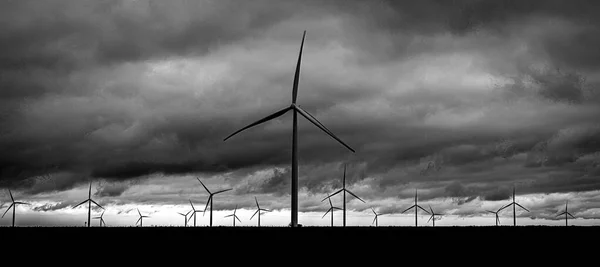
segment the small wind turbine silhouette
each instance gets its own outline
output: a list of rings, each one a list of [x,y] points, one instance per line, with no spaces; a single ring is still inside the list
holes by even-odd
[[[565,226],[568,226],[568,216],[571,216],[572,218],[576,218],[568,212],[568,200],[567,200],[565,208],[565,211],[557,215],[557,217],[563,215],[564,213],[565,217]]]
[[[441,216],[444,214],[438,214],[434,213],[434,212],[431,207],[430,205],[429,207],[431,212],[431,216],[428,221],[428,222],[432,220],[433,222],[433,227],[435,227],[435,220],[436,220],[435,216]]]
[[[292,110],[293,116],[292,141],[291,178],[291,227],[298,227],[298,136],[297,113],[301,115],[331,137],[353,152],[356,152],[337,137],[312,115],[296,104],[300,72],[301,60],[306,31],[304,31],[296,68],[294,77],[292,95],[292,102],[290,106],[285,108],[259,120],[237,131],[226,137],[223,142],[240,132],[252,127],[274,119],[279,117]]]
[[[193,211],[192,209],[191,211],[189,211],[186,213],[185,214],[177,212],[179,213],[177,214],[184,216],[184,227],[187,227],[187,223],[188,219],[187,217],[189,213]]]
[[[91,219],[91,203],[93,203],[97,206],[104,210],[104,208],[93,200],[91,198],[91,190],[92,182],[90,182],[89,190],[88,199],[87,199],[72,208],[76,208],[81,205],[86,203],[87,201],[88,205],[88,216],[87,227],[90,227],[91,225],[90,221]]]
[[[415,208],[415,227],[417,227],[417,213],[419,208],[429,214],[429,211],[426,210],[420,206],[418,204],[417,190],[415,188],[415,204],[412,206],[408,208],[401,213],[403,213],[413,208]]]
[[[143,216],[139,210],[140,209],[137,209],[139,216],[140,216],[137,222],[136,221],[136,226],[139,222],[140,223],[140,227],[143,227],[143,218],[148,218],[151,216]]]
[[[379,214],[376,212],[375,211],[372,207],[371,209],[375,216],[373,221],[372,224],[375,223],[376,228],[378,225],[378,216],[380,216],[384,214]]]
[[[199,178],[196,179],[201,183],[204,188],[209,194],[208,202],[207,203],[203,212],[204,215],[204,213],[208,207],[209,203],[210,205],[210,227],[212,227],[213,218],[212,214],[213,210],[213,196],[217,194],[232,190],[233,189],[226,189],[218,191],[213,193],[201,182]]]
[[[518,206],[527,211],[527,212],[531,212],[529,210],[519,204],[515,202],[515,189],[513,186],[513,193],[512,202],[509,204],[505,206],[498,210],[498,212],[505,208],[510,207],[512,204],[513,208],[513,218],[514,226],[516,226],[516,206]]]
[[[342,189],[340,189],[322,200],[321,202],[332,197],[337,194],[341,192],[343,192],[343,225],[345,228],[346,224],[346,192],[347,192],[356,198],[364,203],[366,202],[349,190],[347,190],[345,184],[346,186],[345,180],[346,182],[346,164],[344,164],[344,168],[343,181]]]
[[[495,211],[486,210],[487,212],[495,214],[496,227],[497,226],[499,226],[500,222],[498,214],[501,209],[498,210],[494,212]]]
[[[241,223],[241,220],[237,217],[236,213],[238,205],[237,207],[237,204],[234,210],[233,214],[232,214],[225,216],[225,218],[228,217],[233,217],[233,227],[235,227],[236,219]]]
[[[94,219],[98,219],[100,220],[99,225],[101,228],[103,225],[106,226],[104,219],[103,221],[103,216],[105,211],[103,211],[101,215],[93,218]]]
[[[19,205],[31,205],[28,203],[15,201],[10,190],[9,188],[9,194],[11,198],[12,203],[10,205],[2,216],[2,219],[8,211],[12,208],[13,210],[12,223],[12,227],[16,226],[15,225],[16,211],[16,206]]]
[[[331,199],[332,198],[328,198],[330,206],[330,207],[322,217],[323,219],[327,214],[327,213],[331,212],[331,227],[335,226],[334,225],[334,210],[342,210],[342,209],[338,207],[334,207],[332,203]],[[329,193],[328,196],[329,197]]]
[[[256,197],[255,196],[256,206],[257,204],[257,209],[255,213],[251,216],[250,220],[252,220],[253,217],[257,214],[258,214],[258,227],[260,227],[260,221],[261,211],[270,212],[270,210],[260,208],[259,204]]]
[[[191,212],[192,212],[194,220],[194,227],[196,227],[196,214],[199,212],[204,212],[204,210],[196,210],[191,201],[192,200],[188,200],[190,201],[190,204],[192,208]],[[192,217],[192,216],[191,214],[187,221],[189,221]]]

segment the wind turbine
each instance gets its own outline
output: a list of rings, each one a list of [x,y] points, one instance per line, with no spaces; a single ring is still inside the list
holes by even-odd
[[[234,213],[230,215],[224,216],[227,217],[233,217],[233,227],[235,227],[236,218],[241,224],[241,220],[237,217],[236,213],[238,205],[237,207],[237,204],[234,210]]]
[[[364,203],[366,202],[360,198],[356,195],[350,191],[346,189],[345,183],[346,179],[346,164],[344,165],[343,184],[342,189],[339,190],[330,195],[322,200],[323,201],[326,199],[330,198],[337,194],[341,192],[343,192],[343,225],[345,228],[346,224],[346,192],[347,192],[356,198]]]
[[[331,199],[332,198],[328,198],[330,206],[330,207],[322,217],[323,219],[327,214],[327,213],[331,212],[331,225],[333,228],[334,224],[334,210],[342,210],[342,209],[338,207],[334,207],[332,203]],[[329,197],[329,193],[328,196]]]
[[[512,205],[513,207],[513,218],[514,226],[516,226],[516,206],[518,206],[527,211],[527,212],[531,212],[529,210],[519,204],[515,202],[515,188],[513,188],[513,198],[512,196],[513,201],[509,204],[505,206],[498,210],[498,212],[505,208],[506,208]]]
[[[3,215],[2,218],[3,218],[8,211],[12,208],[13,208],[12,225],[13,228],[15,226],[16,210],[16,206],[19,205],[29,205],[31,204],[27,203],[15,201],[9,188],[9,194],[11,198],[12,203],[11,204],[7,209]]]
[[[428,222],[432,220],[433,222],[433,227],[435,227],[435,220],[436,220],[435,216],[440,216],[444,214],[438,214],[434,213],[433,208],[432,210],[431,206],[429,206],[431,212],[431,216],[428,221]]]
[[[192,209],[191,211],[189,211],[186,213],[185,214],[177,212],[179,213],[177,214],[184,216],[184,227],[187,227],[187,223],[188,219],[187,217],[189,213],[193,211]]]
[[[191,212],[192,212],[194,220],[194,227],[196,227],[196,214],[199,212],[204,212],[204,210],[196,210],[191,201],[192,200],[188,200],[190,201],[190,204],[192,208]],[[191,214],[187,221],[189,221],[192,218]],[[186,221],[186,226],[187,224],[187,223]]]
[[[498,210],[494,212],[495,211],[486,210],[487,212],[495,214],[496,224],[496,226],[499,226],[500,222],[498,214],[500,210],[500,209]]]
[[[565,211],[564,212],[557,215],[557,217],[563,215],[564,213],[565,217],[565,226],[568,226],[568,216],[571,216],[572,218],[576,218],[568,212],[568,200],[567,200],[565,208]]]
[[[297,114],[300,114],[320,129],[353,152],[356,152],[337,137],[312,115],[296,104],[298,89],[302,53],[306,32],[304,31],[294,77],[292,96],[292,102],[290,106],[285,108],[259,120],[233,133],[224,139],[223,142],[240,132],[252,127],[279,117],[288,112],[292,110],[293,116],[292,140],[291,179],[291,227],[298,227],[298,124]]]
[[[91,226],[90,222],[91,216],[91,203],[93,203],[104,210],[104,208],[93,200],[91,198],[91,190],[92,182],[90,182],[89,190],[88,199],[87,199],[72,208],[76,208],[81,205],[86,203],[87,201],[88,205],[88,217],[87,226],[89,227]]]
[[[105,211],[103,211],[101,215],[93,218],[94,219],[98,219],[100,220],[99,225],[101,228],[103,225],[106,226],[104,219],[103,221],[103,216]]]
[[[256,206],[257,204],[257,209],[255,213],[251,216],[250,220],[252,220],[253,217],[257,214],[258,214],[258,227],[260,227],[260,217],[261,213],[260,213],[261,211],[270,212],[270,210],[260,208],[259,204],[256,197],[255,196]]]
[[[139,216],[140,216],[137,222],[136,223],[137,226],[138,222],[140,223],[140,227],[143,227],[143,218],[148,218],[151,216],[143,216],[139,210],[140,209],[137,209]]]
[[[218,191],[213,193],[201,182],[199,178],[196,179],[202,184],[202,185],[209,194],[208,202],[207,203],[203,212],[205,212],[209,204],[210,204],[210,227],[212,227],[212,222],[213,222],[212,218],[213,204],[213,196],[217,194],[222,193],[233,189],[226,189]]]
[[[415,204],[412,206],[408,208],[401,213],[403,213],[413,208],[415,208],[415,227],[417,227],[417,213],[419,208],[429,214],[429,211],[425,210],[425,209],[418,205],[417,190],[415,190]]]
[[[372,224],[375,223],[376,227],[378,226],[378,216],[382,215],[384,214],[380,214],[376,213],[374,209],[372,207],[371,209],[375,216],[373,221]]]

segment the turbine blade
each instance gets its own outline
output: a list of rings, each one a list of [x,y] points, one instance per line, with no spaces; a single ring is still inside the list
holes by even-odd
[[[15,204],[26,205],[32,205],[30,203],[20,202],[14,202]]]
[[[342,208],[336,207],[331,207],[335,210],[344,210]]]
[[[209,194],[211,194],[211,193],[208,189],[201,181],[197,176],[197,179]]]
[[[576,218],[574,216],[567,212],[567,215],[571,216],[572,218]]]
[[[260,209],[260,207],[256,197],[255,196],[255,201],[258,209]]]
[[[135,225],[137,225],[142,219],[142,217],[140,217],[136,223]]]
[[[221,193],[228,191],[233,190],[232,188],[229,189],[221,190],[214,193],[213,194],[213,195]]]
[[[191,205],[193,211],[194,209],[195,211],[195,209],[192,202],[191,201],[190,199],[189,201]]]
[[[9,194],[12,202],[14,202],[14,199],[11,191],[9,188],[8,192],[9,190]]]
[[[250,220],[252,220],[252,219],[259,211],[260,210],[256,210],[256,212],[251,216]]]
[[[237,219],[241,224],[241,220],[237,217],[239,216],[234,216],[236,220]]]
[[[431,215],[428,221],[426,222],[429,223],[430,222],[434,215]]]
[[[517,203],[514,203],[517,205],[528,212],[531,212],[529,210]]]
[[[333,134],[331,130],[330,130],[315,117],[311,114],[297,105],[297,108],[302,110],[303,111],[309,116],[330,134]]]
[[[489,213],[494,213],[495,215],[496,212],[488,210],[485,211]]]
[[[510,207],[510,205],[514,204],[512,203],[509,204],[499,209],[498,212],[499,212],[504,209]]]
[[[85,202],[90,201],[88,200],[90,199],[86,200],[73,207],[74,208],[75,208],[81,205],[87,203]]]
[[[558,217],[565,214],[567,212],[562,212],[564,213],[561,213],[555,216]]]
[[[187,218],[187,215],[191,212],[193,211],[188,211],[185,215]]]
[[[192,218],[192,216],[190,216],[187,220],[188,223]]]
[[[90,182],[89,191],[89,193],[88,198],[91,199],[91,190],[92,182]]]
[[[366,202],[356,195],[350,191],[348,190],[344,190],[347,192],[364,203],[366,203]]]
[[[403,211],[401,212],[403,213],[415,207],[417,205],[414,205],[410,207]]]
[[[296,106],[295,108],[299,113],[316,126],[322,130],[326,133],[331,137],[337,141],[348,149],[353,152],[355,152],[356,151],[346,144],[331,132],[321,126],[319,122],[311,118],[311,116],[307,114],[307,112],[300,108]]]
[[[10,210],[10,208],[14,206],[14,203],[12,203],[7,209],[3,215],[2,214],[2,219],[4,217],[6,213]]]
[[[320,202],[322,202],[327,199],[332,197],[337,194],[343,191],[343,189],[339,189],[339,190],[325,198]]]
[[[180,213],[178,212],[179,215],[186,216],[186,217],[188,216],[182,213]]]
[[[140,210],[139,212],[139,207],[137,210],[140,216],[141,218],[142,216]]]
[[[103,209],[105,209],[103,207],[94,201],[95,200],[90,199],[91,203],[92,202],[99,207]]]
[[[298,90],[299,78],[300,72],[301,60],[303,48],[306,32],[307,31],[304,31],[301,45],[299,54],[296,68],[294,78],[293,88],[292,97],[292,103],[296,103],[297,96]]]
[[[418,205],[417,206],[416,204],[417,208],[419,208],[429,214],[430,214],[430,212]]]
[[[372,212],[377,216],[377,214],[373,208],[371,207]]]
[[[270,115],[251,124],[233,133],[224,139],[223,141],[225,141],[238,133],[243,131],[247,129],[265,122],[276,118],[279,117],[284,114],[291,109],[291,106],[283,109]]]
[[[232,214],[230,215],[224,216],[224,218],[231,217],[234,215]]]
[[[376,216],[373,220],[372,224],[374,224],[377,218]]]
[[[208,199],[207,203],[203,212],[203,217],[204,215],[204,214],[208,208],[209,205],[212,200],[212,195],[210,195]]]
[[[332,208],[331,208],[327,210],[325,214],[324,212],[324,215],[321,217],[324,218],[331,210],[332,212]]]

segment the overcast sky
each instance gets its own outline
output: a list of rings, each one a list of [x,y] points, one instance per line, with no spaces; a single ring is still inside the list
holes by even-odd
[[[294,70],[303,30],[307,30],[297,102],[357,151],[353,154],[301,117],[299,121],[299,201],[301,225],[328,225],[329,217],[321,219],[329,204],[320,200],[340,187],[344,164],[348,164],[347,186],[367,203],[348,197],[349,225],[369,225],[372,220],[370,208],[395,215],[380,218],[380,225],[412,225],[411,214],[398,215],[413,202],[416,188],[423,205],[446,215],[437,225],[491,225],[495,220],[484,209],[497,209],[508,203],[514,185],[518,201],[532,212],[517,211],[523,223],[562,224],[557,215],[569,199],[569,212],[579,218],[572,223],[581,225],[599,223],[600,209],[600,22],[596,1],[512,0],[399,1],[379,0],[276,0],[123,1],[101,0],[35,1],[21,0],[0,3],[0,201],[2,212],[10,205],[9,187],[17,199],[33,205],[18,207],[17,223],[32,225],[83,225],[87,209],[71,207],[87,198],[87,188],[93,180],[93,198],[105,207],[113,224],[134,225],[138,207],[152,216],[145,224],[183,224],[183,218],[175,213],[189,211],[189,198],[202,209],[208,195],[195,178],[200,178],[212,190],[234,188],[215,197],[216,223],[230,225],[224,218],[237,204],[244,225],[256,225],[250,219],[256,195],[263,208],[276,210],[260,218],[263,225],[288,225],[290,200],[291,114],[246,131],[223,143],[223,138],[240,128],[290,104]],[[9,225],[12,216],[6,215],[0,225]],[[502,212],[505,224],[513,212]],[[341,196],[335,196],[334,205],[341,206]]]

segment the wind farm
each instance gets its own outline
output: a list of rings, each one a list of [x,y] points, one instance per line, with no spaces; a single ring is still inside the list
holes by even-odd
[[[305,259],[308,253],[326,252],[333,247],[385,247],[379,240],[391,241],[400,256],[405,247],[439,251],[458,239],[480,240],[470,244],[486,244],[508,239],[515,244],[538,244],[514,240],[595,239],[600,225],[600,55],[597,48],[600,41],[599,7],[586,1],[426,1],[305,1],[293,0],[271,1],[76,1],[6,1],[2,9],[0,67],[0,237],[4,240],[22,239],[30,248],[70,237],[90,250],[92,243],[120,241],[136,248],[161,247],[193,248],[206,256],[205,247],[236,253],[249,246],[262,248],[252,263],[276,246]],[[296,251],[294,239],[312,240],[312,244]],[[222,239],[227,246],[213,246],[209,240]],[[112,250],[100,245],[95,252]],[[269,242],[269,246],[256,246],[259,241]],[[572,242],[553,242],[558,246]]]

